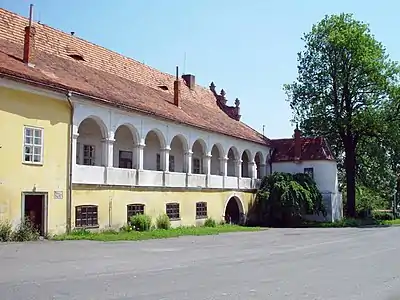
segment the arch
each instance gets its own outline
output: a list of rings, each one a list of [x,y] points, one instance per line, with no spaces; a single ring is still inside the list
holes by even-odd
[[[135,154],[134,156],[135,151],[134,147],[139,141],[139,137],[138,133],[132,125],[126,124],[121,124],[115,132],[114,137],[115,138],[113,156],[113,166],[117,168],[127,168],[129,169],[136,168],[137,164],[137,159]]]
[[[88,117],[83,120],[79,124],[78,129],[78,133],[76,155],[76,162],[77,164],[93,166],[100,166],[105,164],[106,154],[104,153],[102,141],[108,137],[107,128],[100,118],[96,117]]]
[[[242,200],[238,197],[234,195],[229,197],[225,204],[224,210],[224,214],[225,222],[233,224],[243,224],[245,220],[245,213],[244,206]]]
[[[224,156],[224,153],[222,145],[218,143],[217,143],[213,145],[211,149],[211,167],[210,174],[213,175],[224,175],[222,174],[221,165],[221,160]]]
[[[237,171],[237,162],[239,159],[239,153],[236,147],[232,146],[233,147],[230,147],[227,153],[227,160],[228,158],[227,165],[227,176],[237,176],[239,175]]]
[[[261,151],[257,151],[259,152],[256,152],[254,157],[254,161],[256,165],[257,171],[256,177],[259,179],[260,179],[264,176],[265,172],[265,170],[261,170],[263,164],[264,166],[263,168],[265,168],[264,161],[263,155]]]
[[[243,151],[241,158],[242,162],[241,163],[241,176],[245,178],[247,178],[251,177],[251,173],[250,166],[251,152],[247,149]]]
[[[185,154],[188,150],[188,144],[186,139],[183,135],[179,134],[173,137],[170,143],[169,164],[169,171],[172,172],[179,172],[183,173],[185,169]]]
[[[95,115],[89,115],[81,120],[77,123],[78,131],[79,134],[79,128],[81,127],[82,123],[86,123],[91,120],[95,122],[99,127],[101,132],[102,138],[106,139],[107,138],[109,137],[108,133],[108,129],[106,125],[103,120],[99,117]]]
[[[191,149],[192,153],[192,173],[195,174],[204,174],[203,158],[204,158],[207,152],[207,146],[203,139],[197,139],[193,144]]]
[[[115,135],[121,127],[125,127],[129,129],[131,133],[135,145],[136,145],[140,143],[140,139],[139,130],[133,125],[129,123],[121,123],[116,126]]]
[[[145,141],[147,137],[150,133],[152,133],[156,134],[160,143],[160,145],[162,149],[166,147],[166,145],[167,145],[165,136],[161,130],[157,128],[155,128],[148,130],[143,136]]]
[[[145,146],[143,150],[143,167],[145,170],[162,171],[164,164],[162,155],[162,151],[165,147],[165,140],[163,134],[158,130],[151,130],[146,133],[145,139]]]

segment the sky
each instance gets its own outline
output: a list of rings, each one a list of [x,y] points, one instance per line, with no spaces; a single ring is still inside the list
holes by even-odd
[[[264,124],[266,136],[270,138],[290,137],[293,132],[293,126],[290,122],[292,114],[283,89],[284,84],[293,82],[297,75],[297,53],[303,49],[304,44],[301,37],[326,15],[345,12],[354,14],[355,18],[369,24],[372,32],[378,40],[384,44],[392,60],[400,60],[400,37],[398,33],[400,26],[399,10],[400,2],[395,0],[337,0],[333,1],[315,0],[282,0],[278,1],[262,0],[122,0],[107,1],[85,0],[0,0],[1,7],[27,17],[29,13],[29,4],[34,3],[34,20],[66,32],[74,31],[76,36],[107,48],[168,73],[174,74],[176,64],[180,67],[180,71],[195,75],[197,84],[208,87],[213,80],[218,90],[223,89],[227,92],[228,104],[233,105],[235,99],[240,98],[242,121],[261,132]]]

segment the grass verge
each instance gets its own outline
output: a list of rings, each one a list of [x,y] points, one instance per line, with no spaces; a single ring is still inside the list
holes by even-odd
[[[221,233],[236,232],[246,232],[263,230],[259,227],[246,227],[234,225],[218,225],[215,227],[182,227],[167,229],[156,229],[149,231],[142,231],[144,232],[134,231],[129,232],[123,231],[104,230],[99,232],[92,232],[85,230],[78,230],[68,234],[57,235],[52,237],[53,240],[84,240],[107,241],[114,241],[129,240],[133,241],[153,239],[160,239],[184,236],[216,235]]]
[[[342,219],[342,220],[335,222],[318,222],[304,221],[302,225],[298,227],[309,227],[330,228],[353,227],[374,226],[395,226],[400,225],[400,219],[388,220],[365,219]]]

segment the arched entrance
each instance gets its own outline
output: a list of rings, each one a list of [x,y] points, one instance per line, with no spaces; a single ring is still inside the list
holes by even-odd
[[[244,213],[243,206],[240,200],[240,199],[235,196],[234,196],[230,198],[225,207],[225,221],[226,223],[235,224],[242,224],[244,221]]]

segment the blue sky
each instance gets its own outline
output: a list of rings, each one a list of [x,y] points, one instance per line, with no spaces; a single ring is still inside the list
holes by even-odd
[[[399,10],[400,4],[393,0],[374,1],[370,0],[337,0],[333,1],[313,0],[272,1],[268,0],[200,0],[196,1],[184,0],[117,0],[113,1],[79,0],[0,0],[1,7],[28,17],[29,3],[35,4],[35,20],[67,32],[75,31],[75,35],[145,63],[162,71],[174,74],[176,64],[180,66],[180,70],[194,74],[199,85],[208,86],[213,80],[218,89],[224,88],[231,105],[237,96],[241,101],[242,120],[260,132],[265,124],[265,135],[271,138],[287,137],[291,136],[293,128],[289,121],[291,117],[291,111],[282,88],[283,84],[292,82],[297,76],[297,53],[304,47],[301,38],[304,32],[310,31],[312,25],[328,14],[346,12],[353,13],[356,18],[370,24],[370,28],[378,40],[384,44],[392,59],[400,60],[400,38],[396,31],[400,26]]]

